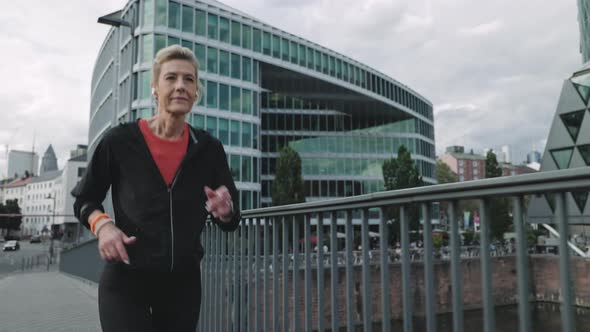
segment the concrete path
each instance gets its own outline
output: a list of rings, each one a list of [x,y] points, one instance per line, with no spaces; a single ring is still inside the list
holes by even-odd
[[[0,278],[0,332],[68,332],[101,332],[98,314],[98,286],[55,271],[45,272],[14,273]]]

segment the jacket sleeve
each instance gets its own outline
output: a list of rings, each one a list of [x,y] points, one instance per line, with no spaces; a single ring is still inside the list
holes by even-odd
[[[233,210],[233,215],[231,221],[225,222],[211,216],[213,221],[224,231],[233,231],[237,228],[241,218],[239,203],[239,193],[236,187],[228,165],[227,158],[222,144],[219,142],[215,148],[215,169],[217,170],[214,174],[215,179],[213,180],[217,187],[222,186],[226,186],[232,198]]]
[[[88,221],[89,214],[98,209],[104,212],[104,208],[102,204],[111,185],[112,181],[112,174],[111,169],[113,162],[111,153],[105,136],[97,146],[90,161],[87,166],[87,169],[84,175],[71,192],[75,198],[74,207],[74,214],[81,224],[90,229]]]

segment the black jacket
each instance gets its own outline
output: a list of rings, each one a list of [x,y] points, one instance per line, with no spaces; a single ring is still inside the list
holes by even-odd
[[[202,130],[197,130],[191,127],[187,152],[170,187],[165,183],[144,139],[137,122],[120,125],[108,131],[97,146],[84,176],[71,193],[75,197],[74,212],[79,221],[89,229],[88,218],[91,212],[97,209],[104,211],[102,203],[111,186],[114,211],[114,219],[117,226],[128,236],[136,236],[138,241],[126,247],[130,260],[130,268],[163,271],[190,269],[197,267],[204,253],[200,238],[208,213],[205,208],[206,198],[204,190],[205,185],[215,189],[222,185],[227,187],[233,199],[234,215],[230,223],[226,223],[213,219],[222,230],[231,231],[236,229],[240,220],[238,193],[232,178],[222,143]]]

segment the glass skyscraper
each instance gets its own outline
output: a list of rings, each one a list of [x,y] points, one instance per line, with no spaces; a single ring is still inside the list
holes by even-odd
[[[580,32],[580,52],[582,56],[583,63],[589,62],[590,58],[590,1],[586,0],[578,0],[578,20]]]
[[[103,44],[94,68],[92,84],[89,142],[91,153],[104,131],[119,123],[151,116],[155,110],[150,87],[152,61],[157,51],[168,45],[180,44],[193,50],[201,66],[200,76],[205,94],[199,105],[195,105],[188,119],[192,125],[205,129],[222,141],[245,209],[271,205],[270,190],[279,149],[288,145],[300,153],[307,200],[313,200],[362,194],[383,190],[382,163],[395,155],[400,145],[408,146],[426,183],[434,183],[434,136],[432,104],[409,87],[355,60],[314,43],[263,23],[250,16],[216,1],[135,0],[128,3],[122,11],[122,19],[133,22],[136,27],[132,38],[128,27],[111,28]],[[131,56],[133,64],[133,73],[130,78]]]

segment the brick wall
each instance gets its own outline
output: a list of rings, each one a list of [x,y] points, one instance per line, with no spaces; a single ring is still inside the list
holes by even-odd
[[[531,296],[540,301],[559,302],[559,269],[557,256],[536,256],[529,258]],[[518,303],[516,264],[516,257],[499,257],[492,259],[493,298],[496,305],[506,305]],[[461,284],[465,309],[476,309],[482,307],[481,267],[479,259],[464,259],[461,264],[462,278]],[[435,262],[434,269],[434,281],[436,310],[440,313],[452,311],[452,287],[450,277],[450,261]],[[572,276],[576,305],[590,307],[590,261],[578,258],[572,258]],[[260,294],[262,303],[256,306],[250,303],[247,314],[252,318],[258,310],[262,321],[264,309],[264,290],[268,291],[270,302],[268,308],[272,327],[273,317],[277,317],[282,330],[283,297],[283,283],[282,274],[279,274],[279,303],[272,303],[272,277],[267,288],[261,282],[251,290],[250,296],[254,297],[255,288]],[[411,263],[411,295],[414,315],[424,315],[425,300],[424,291],[424,269],[422,263]],[[402,318],[401,264],[391,264],[389,268],[391,314],[392,318]],[[370,295],[371,321],[380,323],[382,314],[381,301],[381,278],[379,265],[370,266]],[[353,268],[353,316],[356,325],[363,321],[362,271],[360,265]],[[343,267],[338,269],[337,282],[337,320],[341,326],[346,326],[347,294],[346,273]],[[331,305],[330,301],[331,287],[331,275],[329,267],[325,272],[324,298],[325,306],[322,314],[326,327],[331,326]],[[303,329],[305,316],[304,269],[297,274],[299,282],[299,291],[296,296],[297,300],[299,325]],[[314,328],[316,328],[318,319],[317,270],[313,269],[312,274],[312,319]],[[291,270],[287,277],[289,325],[293,324],[293,275]]]

